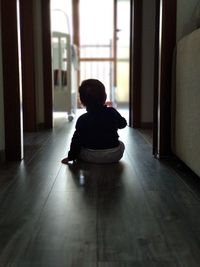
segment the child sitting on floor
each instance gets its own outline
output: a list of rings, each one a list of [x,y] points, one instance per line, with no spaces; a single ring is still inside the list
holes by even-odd
[[[63,159],[62,162],[66,164],[70,161],[73,161],[77,159],[93,163],[111,163],[118,162],[122,158],[124,151],[125,147],[123,143],[118,140],[119,136],[117,130],[126,127],[127,123],[125,118],[121,116],[117,110],[112,107],[106,107],[105,102],[107,97],[104,86],[99,80],[95,79],[89,79],[83,81],[79,88],[79,93],[81,102],[86,108],[87,112],[80,116],[76,122],[75,131],[72,138],[70,147],[70,151],[68,153],[68,157]]]

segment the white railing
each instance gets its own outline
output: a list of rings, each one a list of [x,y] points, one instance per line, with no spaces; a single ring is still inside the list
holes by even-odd
[[[107,98],[108,101],[114,101],[113,97],[114,83],[114,67],[113,48],[111,42],[110,44],[104,45],[100,44],[99,46],[98,44],[92,45],[81,45],[80,48],[80,81],[90,78],[93,78],[98,79],[104,84],[106,88]]]

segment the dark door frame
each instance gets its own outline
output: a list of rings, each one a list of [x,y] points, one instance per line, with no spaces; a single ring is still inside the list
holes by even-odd
[[[19,68],[19,57],[18,36],[17,13],[17,0],[12,0],[8,1],[6,0],[2,0],[0,5],[1,11],[1,19],[2,41],[2,54],[3,76],[4,98],[4,118],[5,140],[5,156],[6,160],[21,160],[23,157],[23,136],[22,113],[22,95],[20,83]]]
[[[42,38],[43,48],[42,46],[43,54],[43,78],[44,100],[44,124],[45,128],[51,129],[53,126],[53,95],[52,74],[52,63],[51,42],[51,16],[50,7],[51,1],[49,0],[43,0],[41,1],[42,7],[41,6],[42,12]]]
[[[155,51],[154,84],[153,132],[153,155],[157,158],[163,158],[171,156],[171,98],[172,76],[173,57],[176,40],[176,0],[155,0],[156,17],[155,20]],[[141,128],[141,78],[142,80],[141,71],[141,66],[142,54],[141,50],[142,44],[142,0],[131,0],[131,12],[130,57],[130,126],[136,128]]]
[[[36,117],[34,77],[33,39],[33,10],[32,1],[20,1],[21,16],[22,50],[22,60],[23,66],[22,75],[23,91],[20,85],[20,74],[19,61],[20,59],[19,52],[17,14],[17,0],[2,0],[0,5],[1,11],[2,48],[3,79],[4,95],[4,108],[5,142],[5,156],[6,160],[21,160],[23,157],[23,122],[22,118],[23,114],[22,107],[22,92],[25,103],[24,110],[29,117],[26,117],[25,129],[27,130],[36,131]],[[43,47],[43,62],[44,92],[44,123],[47,128],[52,128],[53,124],[52,83],[51,54],[51,38],[50,15],[50,0],[42,0],[42,25]],[[25,23],[27,8],[29,9],[28,22]],[[30,100],[30,106],[28,103]]]
[[[37,121],[36,98],[35,75],[35,69],[34,46],[34,19],[33,0],[20,0],[20,27],[21,33],[20,31],[21,41],[21,49],[22,71],[22,83],[23,91],[22,89],[23,101],[23,120],[24,132],[33,132],[37,130]]]
[[[174,55],[174,51],[176,44],[176,20],[177,0],[156,0],[156,4],[155,47],[155,64],[154,87],[154,110],[153,149],[153,153],[155,157],[160,159],[170,157],[172,153],[171,150],[171,133],[172,129],[171,106],[172,82],[173,60]]]

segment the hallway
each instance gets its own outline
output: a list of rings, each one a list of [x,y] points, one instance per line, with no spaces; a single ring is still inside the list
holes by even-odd
[[[54,130],[25,135],[25,159],[20,163],[5,163],[0,166],[0,267],[40,267],[96,267],[198,267],[200,263],[200,202],[197,195],[190,188],[167,163],[154,159],[151,146],[138,130],[127,127],[119,132],[121,139],[125,144],[126,148],[124,156],[120,163],[108,165],[94,165],[83,163],[67,166],[60,163],[61,159],[65,156],[74,128],[74,123],[61,118],[56,120]]]

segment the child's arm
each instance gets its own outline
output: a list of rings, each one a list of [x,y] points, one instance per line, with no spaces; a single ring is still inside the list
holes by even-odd
[[[121,116],[121,115],[116,109],[112,108],[114,113],[115,113],[116,121],[117,121],[117,125],[118,129],[121,129],[126,127],[127,126],[127,122],[125,118]]]
[[[118,123],[118,128],[121,129],[126,127],[127,126],[127,122],[125,118],[120,115],[120,117],[118,121],[119,125]]]
[[[70,147],[70,149],[68,153],[68,161],[71,161],[77,159],[78,156],[80,152],[81,148],[81,138],[79,132],[76,130],[73,135]]]
[[[65,161],[63,163],[76,160],[78,157],[81,149],[82,143],[81,133],[82,123],[82,119],[79,117],[76,123],[75,130],[75,131],[72,138],[70,146],[70,149],[68,153],[68,157],[62,160]]]
[[[73,135],[70,146],[70,149],[68,153],[68,156],[61,161],[62,163],[67,164],[71,161],[73,161],[77,159],[81,148],[80,141],[80,136],[78,132],[76,131],[78,130],[76,130]]]

